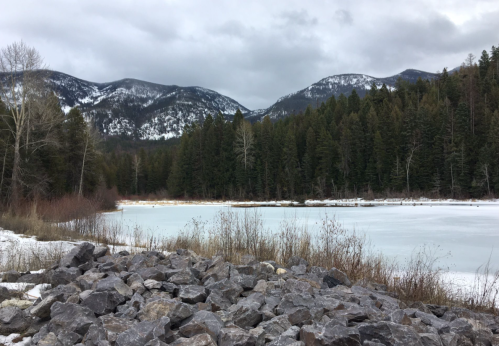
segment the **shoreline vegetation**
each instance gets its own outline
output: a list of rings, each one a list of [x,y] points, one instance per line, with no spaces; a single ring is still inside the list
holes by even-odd
[[[120,207],[123,206],[166,206],[189,205],[205,205],[209,206],[220,205],[229,206],[237,208],[268,207],[369,207],[385,205],[403,205],[407,206],[430,205],[499,205],[499,199],[489,198],[491,199],[433,199],[422,197],[420,198],[401,198],[369,199],[358,198],[344,199],[335,199],[295,201],[288,200],[272,201],[248,201],[226,200],[211,200],[195,199],[191,200],[179,199],[152,199],[132,198],[120,199],[117,203]]]
[[[11,241],[2,243],[0,271],[5,271],[13,269],[22,272],[48,268],[64,254],[65,245],[86,241],[108,246],[114,251],[126,250],[133,254],[144,251],[156,251],[168,253],[177,249],[188,249],[203,257],[223,256],[224,260],[239,265],[244,255],[252,255],[259,261],[272,261],[285,265],[291,257],[297,256],[306,260],[310,265],[341,270],[355,283],[360,285],[383,284],[408,306],[420,301],[426,304],[457,306],[497,314],[497,296],[499,289],[499,272],[489,262],[477,269],[473,285],[465,287],[447,278],[448,269],[439,266],[439,254],[436,248],[426,247],[415,249],[406,263],[395,263],[373,248],[365,235],[343,227],[335,218],[327,215],[317,225],[313,232],[295,218],[283,219],[278,229],[272,230],[266,228],[258,208],[237,210],[232,208],[218,212],[211,222],[194,218],[175,236],[156,236],[137,225],[129,227],[119,223],[107,223],[91,201],[75,197],[61,202],[32,205],[24,215],[5,213],[0,217],[0,227],[21,235]],[[34,237],[38,241],[24,242]],[[79,214],[72,213],[79,209]]]

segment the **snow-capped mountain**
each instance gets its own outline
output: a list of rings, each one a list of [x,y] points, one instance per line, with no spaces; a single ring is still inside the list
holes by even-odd
[[[308,87],[280,98],[270,108],[251,111],[234,100],[211,90],[199,87],[185,87],[163,85],[132,79],[125,79],[108,83],[96,83],[83,80],[60,72],[52,71],[48,74],[48,83],[59,98],[62,109],[67,113],[73,107],[78,106],[87,117],[93,119],[101,132],[106,135],[122,135],[139,139],[166,139],[180,136],[185,125],[189,125],[197,121],[201,123],[208,114],[215,116],[220,112],[230,119],[239,108],[248,120],[257,121],[268,115],[274,120],[303,111],[310,105],[316,107],[333,95],[337,97],[341,94],[348,96],[354,88],[361,98],[371,89],[373,83],[379,88],[384,84],[392,90],[399,78],[414,83],[420,76],[423,80],[436,78],[436,74],[410,69],[391,77],[377,78],[362,74],[344,74],[327,77]]]
[[[199,87],[185,87],[161,85],[133,79],[125,79],[108,83],[96,83],[85,81],[63,73],[54,71],[50,73],[48,82],[59,98],[63,110],[67,112],[73,107],[78,106],[86,116],[94,119],[97,126],[102,133],[109,135],[125,135],[143,139],[166,139],[179,136],[182,132],[183,127],[196,121],[202,122],[208,114],[215,116],[220,112],[224,115],[230,117],[234,115],[238,108],[245,114],[250,111],[234,100],[211,90]]]
[[[396,83],[399,78],[414,83],[421,77],[423,80],[436,78],[436,74],[410,69],[393,76],[384,78],[378,78],[362,74],[344,74],[327,77],[317,82],[306,88],[279,98],[276,103],[266,109],[253,111],[247,116],[253,121],[260,120],[267,115],[273,120],[281,118],[291,114],[303,111],[310,105],[314,108],[324,102],[334,94],[336,98],[342,94],[348,97],[354,88],[361,98],[370,90],[373,84],[380,89],[384,83],[390,89],[394,89]]]

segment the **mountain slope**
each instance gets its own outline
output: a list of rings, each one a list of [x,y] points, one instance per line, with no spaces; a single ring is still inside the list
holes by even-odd
[[[250,112],[248,116],[252,121],[259,120],[268,115],[273,120],[284,117],[293,113],[297,113],[306,109],[309,104],[315,107],[325,101],[333,95],[337,98],[341,94],[348,96],[354,88],[361,98],[370,90],[373,83],[379,88],[384,84],[389,88],[393,89],[398,78],[414,83],[421,77],[423,80],[436,78],[436,74],[410,69],[393,76],[384,78],[378,78],[362,74],[344,74],[327,77],[317,82],[306,88],[279,98],[276,103],[268,108]]]
[[[110,135],[125,135],[143,139],[149,139],[170,138],[179,136],[182,132],[183,127],[196,121],[202,122],[209,113],[214,116],[220,112],[228,117],[234,115],[238,108],[246,114],[249,110],[234,100],[211,90],[199,87],[185,87],[161,85],[133,79],[125,79],[108,83],[95,83],[82,80],[66,74],[54,71],[50,73],[49,83],[60,99],[61,106],[66,113],[71,108],[77,106],[88,116],[93,118],[101,132]]]

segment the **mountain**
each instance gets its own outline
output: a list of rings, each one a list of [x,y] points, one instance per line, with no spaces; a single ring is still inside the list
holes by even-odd
[[[270,108],[251,111],[234,100],[211,90],[200,87],[181,87],[174,85],[163,85],[132,79],[125,79],[108,83],[96,83],[83,80],[60,72],[50,71],[48,79],[49,84],[58,97],[62,108],[66,113],[73,107],[78,106],[87,117],[94,119],[96,125],[103,134],[109,135],[126,136],[139,139],[166,139],[180,136],[184,126],[199,121],[201,124],[209,113],[214,116],[220,112],[230,120],[239,108],[248,120],[257,121],[268,115],[274,120],[305,110],[309,104],[315,107],[334,95],[338,97],[342,92],[346,97],[355,89],[361,98],[370,90],[373,83],[379,88],[384,84],[393,89],[398,78],[414,83],[418,78],[427,79],[435,78],[436,74],[410,69],[399,74],[384,78],[377,78],[362,74],[344,74],[327,77],[308,87],[280,98]]]
[[[337,98],[341,93],[348,97],[354,88],[361,98],[370,90],[373,83],[379,88],[384,84],[391,89],[395,88],[396,81],[400,78],[403,80],[414,83],[420,78],[424,79],[431,79],[436,78],[437,74],[411,69],[408,69],[394,76],[382,78],[378,78],[362,74],[343,74],[326,77],[306,88],[279,98],[273,105],[266,109],[262,109],[250,112],[247,116],[251,121],[257,121],[268,115],[272,120],[276,120],[285,116],[305,110],[308,105],[315,107],[325,101],[333,95]]]
[[[200,87],[181,87],[174,85],[163,85],[132,79],[125,79],[108,83],[96,83],[82,80],[60,72],[52,71],[49,76],[48,83],[59,97],[62,109],[67,113],[71,107],[78,106],[87,117],[92,117],[101,132],[108,135],[124,135],[142,139],[166,139],[179,136],[182,132],[183,127],[196,121],[202,122],[209,113],[215,116],[220,112],[224,115],[230,117],[234,115],[238,108],[245,114],[250,111],[234,100],[211,90]]]

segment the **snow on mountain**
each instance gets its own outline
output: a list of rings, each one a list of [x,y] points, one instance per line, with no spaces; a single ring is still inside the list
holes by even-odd
[[[427,79],[432,79],[436,77],[436,74],[426,72],[412,69],[408,69],[394,76],[383,78],[378,78],[362,74],[346,74],[336,75],[324,78],[306,88],[279,98],[273,105],[266,109],[250,112],[247,117],[253,121],[257,121],[268,115],[273,121],[291,114],[302,112],[310,105],[315,108],[334,94],[336,98],[342,94],[348,97],[354,88],[361,98],[370,90],[373,84],[380,89],[384,83],[390,90],[394,90],[396,82],[399,78],[414,83],[418,78]]]
[[[51,71],[48,80],[49,84],[59,98],[62,109],[67,113],[73,107],[78,106],[87,118],[93,119],[101,132],[106,135],[121,136],[142,139],[167,139],[180,136],[185,126],[197,122],[202,123],[208,114],[215,116],[220,112],[230,119],[239,108],[249,121],[258,121],[268,114],[273,121],[297,112],[303,112],[310,105],[316,107],[333,95],[337,97],[341,94],[348,96],[354,88],[361,98],[370,90],[373,84],[379,89],[384,84],[393,91],[399,78],[414,83],[418,78],[427,79],[436,78],[436,74],[410,69],[390,77],[378,78],[363,74],[344,74],[327,77],[303,89],[279,98],[270,108],[251,111],[232,99],[211,90],[200,87],[181,87],[173,85],[163,85],[132,79],[125,79],[108,83],[95,83],[79,79],[60,72]]]
[[[185,87],[161,85],[133,79],[125,79],[108,83],[95,83],[82,80],[66,74],[54,71],[50,74],[48,82],[59,98],[63,110],[67,112],[73,107],[78,106],[87,117],[94,119],[97,126],[102,133],[109,135],[121,135],[144,139],[166,139],[180,136],[184,127],[198,121],[202,123],[208,114],[215,116],[220,112],[225,116],[230,117],[234,115],[238,108],[245,114],[250,111],[234,100],[211,90],[199,87]]]

